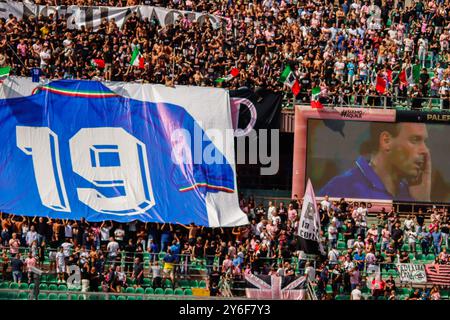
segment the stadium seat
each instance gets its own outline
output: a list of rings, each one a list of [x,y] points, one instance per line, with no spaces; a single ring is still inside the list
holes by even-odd
[[[442,299],[449,299],[449,294],[450,290],[441,290],[440,294]]]
[[[135,299],[138,300],[144,300],[144,297],[142,296],[136,296]]]
[[[30,295],[26,292],[20,292],[17,298],[17,299],[22,300],[28,300],[29,296]]]
[[[174,292],[175,295],[183,295],[184,294],[183,289],[179,288],[176,288]]]
[[[48,290],[52,291],[56,291],[58,290],[58,286],[54,284],[50,284],[48,287]]]
[[[108,296],[109,300],[110,300],[114,301],[118,299],[117,298],[115,295],[110,295]]]
[[[329,294],[333,293],[333,290],[331,285],[327,285],[326,288],[326,293]]]
[[[127,293],[134,294],[135,293],[135,289],[133,287],[130,287],[126,288],[125,292]]]
[[[151,286],[152,284],[152,280],[148,278],[144,278],[143,281],[143,285],[146,286]]]
[[[38,296],[38,300],[47,300],[48,298],[47,294],[45,293],[40,293]]]
[[[127,296],[127,300],[134,300],[132,301],[136,300],[134,296]]]
[[[347,248],[347,247],[346,243],[342,241],[338,241],[337,245],[337,249],[340,250],[346,250]]]
[[[192,290],[190,289],[185,289],[184,291],[184,295],[191,296],[193,295]]]
[[[167,252],[162,252],[162,251],[158,254],[158,258],[160,261],[165,257],[166,253]]]
[[[164,292],[165,295],[173,295],[174,293],[173,289],[169,288],[166,288]]]
[[[70,300],[78,300],[78,295],[76,294],[71,294],[70,296]]]
[[[405,288],[401,288],[400,293],[400,294],[405,295],[409,295],[411,290],[410,288],[404,287]]]
[[[202,280],[198,283],[198,287],[201,288],[206,288],[207,287],[206,282],[207,281]]]
[[[161,288],[156,288],[155,292],[153,293],[159,295],[163,295],[164,294],[164,290]]]
[[[120,296],[117,297],[117,300],[127,300],[125,296],[120,295]]]
[[[164,281],[163,288],[172,288],[172,281],[170,279],[167,279]]]
[[[415,260],[415,254],[413,253],[409,253],[409,255],[408,255],[411,261],[414,260]]]
[[[48,290],[48,288],[47,284],[40,283],[42,284],[39,285],[39,289],[42,290]]]
[[[196,280],[190,280],[190,287],[193,288],[198,288],[198,281]]]
[[[28,284],[26,283],[22,283],[19,285],[19,289],[22,290],[28,290],[29,288]]]
[[[54,293],[50,293],[48,296],[48,299],[51,300],[58,300],[58,295]]]
[[[140,287],[139,287],[135,289],[135,293],[138,294],[144,294],[144,289]]]
[[[35,286],[34,282],[33,284],[32,282],[29,286],[29,290],[33,290]]]
[[[0,284],[0,289],[5,289],[9,288],[9,286],[8,282],[3,282],[1,283]]]
[[[19,289],[19,284],[14,282],[11,282],[9,286],[9,289],[15,290]]]
[[[59,291],[66,292],[68,289],[66,285],[59,285],[57,289]]]
[[[185,279],[181,279],[179,282],[179,286],[184,289],[187,288],[189,288],[190,287],[189,282],[189,281]]]
[[[58,296],[58,300],[68,300],[68,295],[66,294],[59,294]]]
[[[154,294],[154,289],[150,287],[145,289],[145,294]]]
[[[426,258],[427,261],[434,261],[435,259],[435,255],[432,253],[431,253],[427,255]]]

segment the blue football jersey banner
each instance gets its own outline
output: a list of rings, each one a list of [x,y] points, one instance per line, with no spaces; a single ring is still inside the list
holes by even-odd
[[[225,135],[231,124],[228,94],[225,90],[206,88],[164,88],[157,86],[147,87],[143,85],[109,84],[93,81],[60,80],[37,86],[24,85],[30,93],[0,100],[0,135],[4,138],[0,148],[0,211],[21,215],[76,219],[83,217],[90,221],[114,220],[124,222],[138,220],[151,222],[190,223],[207,226],[229,226],[246,224],[248,220],[238,206],[235,171],[233,162],[233,139],[223,139],[216,145],[209,136],[208,129],[217,129]],[[210,112],[204,112],[209,105]]]

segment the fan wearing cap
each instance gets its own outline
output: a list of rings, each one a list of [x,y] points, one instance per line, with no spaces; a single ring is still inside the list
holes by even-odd
[[[430,201],[431,185],[431,155],[426,143],[428,136],[426,125],[421,123],[400,123],[396,124],[372,123],[370,130],[370,137],[361,147],[361,156],[356,160],[355,167],[331,179],[319,192],[319,196],[328,195],[336,197],[362,198],[411,201]]]

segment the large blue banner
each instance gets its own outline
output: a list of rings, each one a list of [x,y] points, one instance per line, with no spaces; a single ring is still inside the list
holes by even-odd
[[[90,221],[114,220],[124,222],[137,219],[142,221],[194,223],[208,226],[207,193],[234,193],[235,189],[233,168],[208,137],[200,126],[184,108],[175,104],[145,102],[119,96],[99,82],[91,81],[54,81],[41,88],[32,96],[0,100],[0,135],[2,139],[0,146],[0,211],[21,215],[76,219],[83,217]],[[211,160],[197,155],[210,155]]]

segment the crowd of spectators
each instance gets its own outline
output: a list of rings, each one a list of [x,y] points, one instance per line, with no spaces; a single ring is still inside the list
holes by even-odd
[[[357,299],[361,288],[371,288],[370,294],[375,297],[383,296],[387,299],[394,299],[399,281],[391,276],[388,280],[378,278],[370,282],[367,271],[374,266],[379,266],[381,271],[395,269],[395,263],[411,263],[433,253],[435,259],[426,263],[450,264],[448,252],[449,217],[447,209],[432,208],[425,214],[422,210],[401,220],[393,207],[388,213],[384,209],[377,215],[375,224],[368,225],[368,210],[365,203],[349,203],[345,201],[328,201],[328,196],[318,205],[321,221],[321,243],[325,253],[321,260],[310,260],[301,254],[297,233],[301,203],[296,197],[288,203],[269,202],[267,206],[256,204],[252,197],[246,199],[241,196],[240,203],[242,210],[248,214],[250,225],[232,228],[207,228],[194,225],[144,223],[136,221],[124,224],[111,222],[95,223],[37,217],[17,217],[13,215],[2,214],[1,219],[2,274],[3,280],[24,281],[32,282],[31,267],[39,267],[57,274],[57,283],[66,283],[72,265],[80,268],[82,290],[96,292],[100,290],[115,293],[120,292],[129,285],[141,287],[145,278],[151,278],[153,288],[162,287],[168,280],[172,287],[176,287],[180,280],[196,274],[205,277],[212,295],[230,296],[234,294],[243,294],[245,274],[292,276],[305,275],[315,286],[319,300],[343,294],[351,295],[352,299]],[[192,264],[201,261],[204,267],[203,275],[193,271]],[[144,255],[149,256],[146,266]]]
[[[278,0],[220,0],[214,1],[166,0],[122,1],[112,0],[42,1],[34,2],[40,4],[64,4],[121,6],[141,4],[216,14],[227,18],[221,27],[214,29],[208,20],[201,25],[182,16],[174,25],[161,27],[156,20],[142,19],[133,13],[120,29],[114,19],[104,20],[96,32],[84,27],[80,30],[68,30],[65,21],[53,15],[30,17],[24,21],[11,15],[9,19],[0,19],[0,64],[13,66],[13,74],[29,76],[31,67],[39,67],[47,78],[71,78],[104,80],[141,81],[171,85],[226,86],[232,88],[246,86],[252,88],[263,87],[281,90],[284,85],[277,80],[285,66],[290,64],[301,84],[300,100],[309,101],[311,88],[321,86],[321,98],[331,103],[362,103],[363,96],[374,96],[366,103],[381,104],[375,89],[376,76],[393,69],[393,80],[383,95],[407,97],[441,97],[447,102],[450,98],[449,40],[450,6],[448,1],[431,1],[414,0],[405,7],[405,1],[384,0],[366,1],[356,0],[322,1]],[[416,64],[427,68],[414,85],[400,86],[398,74]],[[130,67],[132,52],[138,46],[145,59],[145,68]],[[228,82],[216,83],[215,79],[227,75],[234,66],[240,70],[239,76]],[[104,59],[106,68],[101,69],[91,66],[91,59]]]

